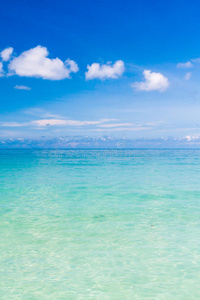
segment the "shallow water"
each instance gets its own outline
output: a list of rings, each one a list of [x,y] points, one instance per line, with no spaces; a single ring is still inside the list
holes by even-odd
[[[200,150],[78,150],[0,150],[0,218],[0,300],[27,299],[33,300],[96,299],[186,300],[200,299],[200,236]]]

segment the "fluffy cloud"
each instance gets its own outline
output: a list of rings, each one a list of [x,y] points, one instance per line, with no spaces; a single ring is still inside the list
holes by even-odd
[[[117,60],[112,66],[109,61],[107,64],[101,65],[98,63],[94,63],[90,66],[89,64],[87,67],[88,71],[85,74],[86,80],[99,79],[103,80],[108,79],[115,79],[122,75],[125,69],[124,64],[124,62],[120,60]]]
[[[31,88],[27,86],[19,85],[17,85],[13,88],[21,90],[31,90]]]
[[[70,67],[71,72],[74,72],[75,73],[79,71],[79,69],[77,63],[74,61],[69,59],[68,58],[65,62],[66,65]]]
[[[11,47],[4,49],[0,54],[3,61],[8,61],[10,58],[12,54],[14,49]]]
[[[177,68],[192,68],[193,66],[193,64],[189,61],[185,63],[179,63],[177,64]]]
[[[3,65],[1,61],[0,64],[0,77],[2,77],[4,72],[3,69]]]
[[[144,91],[152,91],[156,90],[162,92],[166,90],[169,86],[169,83],[168,78],[167,78],[163,75],[161,73],[151,72],[151,70],[144,70],[143,74],[145,78],[145,81],[143,82],[136,82],[131,85],[131,86],[137,90]]]
[[[70,78],[70,73],[72,72],[76,73],[79,69],[77,64],[72,60],[69,59],[64,62],[58,58],[52,59],[48,58],[49,53],[46,47],[38,46],[22,53],[17,57],[12,60],[8,66],[9,71],[9,75],[13,75],[15,74],[21,76],[30,77],[34,77],[52,80],[59,80],[67,78]]]

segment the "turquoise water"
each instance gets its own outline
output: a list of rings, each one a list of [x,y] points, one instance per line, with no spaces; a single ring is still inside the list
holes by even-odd
[[[113,151],[31,150],[0,150],[0,209],[0,300],[19,299],[41,300],[88,299],[112,299],[185,300],[200,299],[200,177],[200,150],[119,150]]]

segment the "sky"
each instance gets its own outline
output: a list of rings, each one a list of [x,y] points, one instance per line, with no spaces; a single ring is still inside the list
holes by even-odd
[[[31,0],[0,0],[0,23],[1,27],[0,54],[0,139],[19,138],[50,138],[66,136],[86,136],[97,137],[105,135],[126,138],[182,138],[195,139],[200,137],[200,29],[200,7],[198,1],[144,1],[99,0],[95,1]]]

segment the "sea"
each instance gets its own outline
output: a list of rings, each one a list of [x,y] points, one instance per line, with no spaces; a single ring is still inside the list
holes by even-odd
[[[80,150],[45,149],[33,150],[5,149],[0,151],[0,300],[24,299],[29,300],[107,300],[200,300],[200,150],[196,149],[95,149]]]

